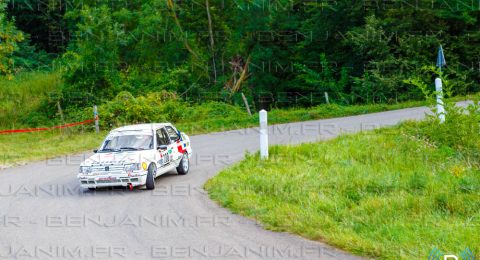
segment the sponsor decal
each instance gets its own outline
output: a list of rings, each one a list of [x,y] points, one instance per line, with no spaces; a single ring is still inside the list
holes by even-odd
[[[181,143],[177,143],[177,149],[179,153],[183,154],[183,147]]]

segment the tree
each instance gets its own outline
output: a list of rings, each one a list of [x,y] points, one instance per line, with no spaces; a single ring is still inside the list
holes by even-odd
[[[18,48],[18,44],[24,40],[24,34],[16,28],[13,20],[9,20],[6,15],[6,4],[2,1],[0,1],[0,75],[7,76],[10,80],[13,76],[13,72],[12,68],[14,64],[13,54]]]

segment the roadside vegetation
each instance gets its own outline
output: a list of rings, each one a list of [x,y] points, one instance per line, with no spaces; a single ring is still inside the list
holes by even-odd
[[[102,119],[101,126],[108,129],[116,126],[134,123],[153,122],[162,122],[167,121],[175,123],[185,131],[194,134],[258,126],[258,112],[251,116],[241,107],[221,102],[212,101],[193,105],[183,101],[172,93],[166,92],[156,92],[141,96],[135,97],[128,92],[121,92],[115,99],[99,106],[99,113]],[[274,124],[328,118],[362,114],[426,105],[426,102],[418,101],[411,101],[391,105],[383,104],[357,105],[351,106],[332,104],[326,104],[305,108],[273,109],[269,110],[269,122]],[[73,116],[76,121],[87,119],[92,115],[92,108],[88,108]]]
[[[4,78],[0,78],[0,129],[5,128],[15,128],[15,126],[30,126],[39,125],[48,118],[45,108],[48,102],[57,96],[62,84],[61,75],[57,72],[30,72],[20,74],[12,80]],[[52,118],[55,114],[49,116]]]
[[[107,131],[117,126],[136,123],[169,121],[173,123],[181,130],[191,135],[235,129],[258,126],[258,115],[250,116],[239,107],[217,102],[213,102],[196,106],[189,106],[185,104],[183,109],[171,108],[180,104],[159,105],[148,105],[138,111],[131,109],[136,106],[122,106],[113,102],[106,106],[101,106],[99,110],[101,126],[102,130]],[[0,159],[0,168],[35,160],[40,160],[66,154],[86,151],[98,147],[104,137],[105,133],[96,134],[93,130],[93,124],[65,129],[41,132],[8,134],[0,135],[0,152],[4,155]],[[354,106],[324,105],[313,107],[309,109],[304,108],[283,110],[275,109],[269,112],[269,120],[270,124],[310,120],[369,113],[409,107],[422,104],[422,102],[409,102],[395,105],[372,105]],[[92,110],[90,108],[69,118],[73,122],[92,118]],[[37,126],[51,126],[56,123],[61,124],[57,119],[52,121],[39,121],[44,123]],[[26,125],[18,124],[16,128],[20,128]],[[134,113],[138,113],[142,116],[136,117]],[[137,99],[131,102],[135,103]]]
[[[115,127],[128,124],[169,121],[173,123],[181,130],[191,135],[258,126],[258,113],[249,116],[243,107],[222,102],[211,101],[199,104],[192,104],[183,100],[174,93],[165,91],[153,92],[135,97],[129,92],[125,91],[120,93],[112,100],[99,105],[100,125],[102,130],[107,131]],[[0,80],[0,130],[7,129],[16,129],[36,127],[49,127],[66,123],[77,122],[93,118],[93,107],[81,108],[69,108],[61,110],[63,121],[57,103],[63,81],[58,73],[52,72],[33,72],[24,74],[12,80]],[[105,134],[93,134],[93,124],[61,130],[43,132],[0,135],[0,145],[3,156],[0,162],[3,167],[32,160],[39,160],[65,154],[85,151],[98,147]],[[410,101],[394,104],[344,105],[332,104],[325,104],[306,108],[300,107],[296,108],[274,109],[269,110],[269,123],[273,124],[320,119],[363,114],[426,105],[427,101]],[[474,99],[474,95],[465,97],[455,97],[450,100]]]
[[[384,259],[426,259],[433,248],[458,254],[468,247],[477,254],[480,250],[478,242],[478,232],[480,224],[480,113],[479,106],[471,106],[466,115],[458,109],[450,107],[446,123],[440,124],[434,116],[420,122],[407,122],[395,127],[343,136],[324,142],[294,146],[275,146],[270,148],[270,159],[260,162],[258,154],[248,155],[244,161],[223,171],[204,185],[211,198],[234,212],[256,219],[268,229],[294,233],[313,240],[319,240],[359,255]]]
[[[105,133],[96,134],[90,131],[86,132],[76,129],[75,132],[55,130],[50,131],[26,133],[21,133],[5,135],[0,135],[0,169],[9,167],[31,161],[38,160],[44,160],[60,156],[84,151],[98,147]]]
[[[421,0],[413,17],[409,8],[384,9],[367,8],[363,2],[345,0],[322,4],[321,8],[316,4],[282,0],[274,3],[267,1],[235,1],[226,4],[222,1],[210,0],[192,5],[189,1],[142,0],[128,3],[128,8],[123,4],[92,1],[82,4],[77,0],[50,1],[32,10],[32,1],[0,1],[0,130],[51,126],[91,119],[94,103],[99,107],[101,128],[105,131],[120,125],[145,122],[171,121],[190,134],[203,133],[254,126],[258,124],[256,112],[262,108],[269,109],[269,123],[282,123],[376,112],[424,104],[422,91],[411,86],[423,81],[431,88],[432,78],[437,72],[423,66],[432,63],[439,45],[443,44],[449,65],[443,71],[455,88],[455,96],[479,92],[479,75],[475,69],[464,64],[475,64],[475,54],[480,48],[471,32],[478,27],[477,11],[462,6],[460,10],[444,9],[442,3]],[[29,134],[0,137],[0,145],[8,143],[10,151],[22,151],[26,145],[22,142]],[[67,130],[72,137],[84,131],[89,136],[92,126]],[[73,152],[91,148],[88,141],[69,148]],[[56,137],[51,133],[35,133],[42,142]],[[18,160],[42,159],[31,154],[27,157],[19,156]],[[438,34],[417,33],[420,28],[426,32],[442,31]],[[432,4],[442,10],[432,13]],[[250,117],[245,108],[250,107],[254,115]],[[329,98],[324,100],[325,92]]]
[[[477,64],[480,33],[471,33],[479,27],[478,10],[465,4],[449,9],[442,1],[420,0],[415,7],[383,8],[360,1],[342,0],[322,4],[297,1],[229,1],[208,0],[204,2],[149,0],[129,1],[127,5],[94,1],[49,1],[32,9],[32,1],[0,1],[0,130],[52,126],[92,119],[92,105],[98,105],[101,128],[104,132],[121,125],[148,122],[171,121],[182,131],[195,134],[258,126],[258,109],[267,107],[271,124],[355,115],[425,105],[424,94],[433,90],[432,80],[438,76],[444,80],[446,96],[452,101],[473,98],[466,95],[480,91],[480,75],[472,64]],[[441,125],[431,117],[426,122],[408,122],[398,127],[340,137],[327,142],[289,147],[272,147],[270,161],[258,162],[258,155],[249,155],[245,161],[223,172],[205,185],[213,198],[234,211],[257,219],[273,230],[285,230],[311,239],[322,240],[360,255],[384,258],[424,258],[434,246],[457,253],[468,246],[478,253],[479,199],[479,150],[478,107],[473,107],[468,115],[449,107],[447,122]],[[98,146],[105,133],[94,134],[92,124],[61,130],[31,133],[0,135],[0,168],[23,162],[89,150]],[[442,71],[424,65],[434,63],[435,51],[442,43],[448,64]],[[322,97],[313,104],[308,96]],[[246,106],[253,111],[253,116],[247,115]],[[330,98],[323,100],[325,92]]]

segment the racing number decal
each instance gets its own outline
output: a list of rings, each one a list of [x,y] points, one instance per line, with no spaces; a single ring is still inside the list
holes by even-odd
[[[160,155],[160,158],[159,163],[162,167],[166,165],[170,162],[170,158],[168,154],[168,151],[159,151]]]
[[[163,151],[164,154],[163,155],[164,163],[165,165],[169,163],[170,163],[170,156],[169,158],[168,153],[167,151]]]

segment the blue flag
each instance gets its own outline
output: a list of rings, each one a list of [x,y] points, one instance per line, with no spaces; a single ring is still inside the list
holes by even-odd
[[[444,54],[442,46],[440,44],[438,51],[437,61],[436,66],[440,68],[440,71],[444,65],[445,67],[446,65],[446,63]]]

